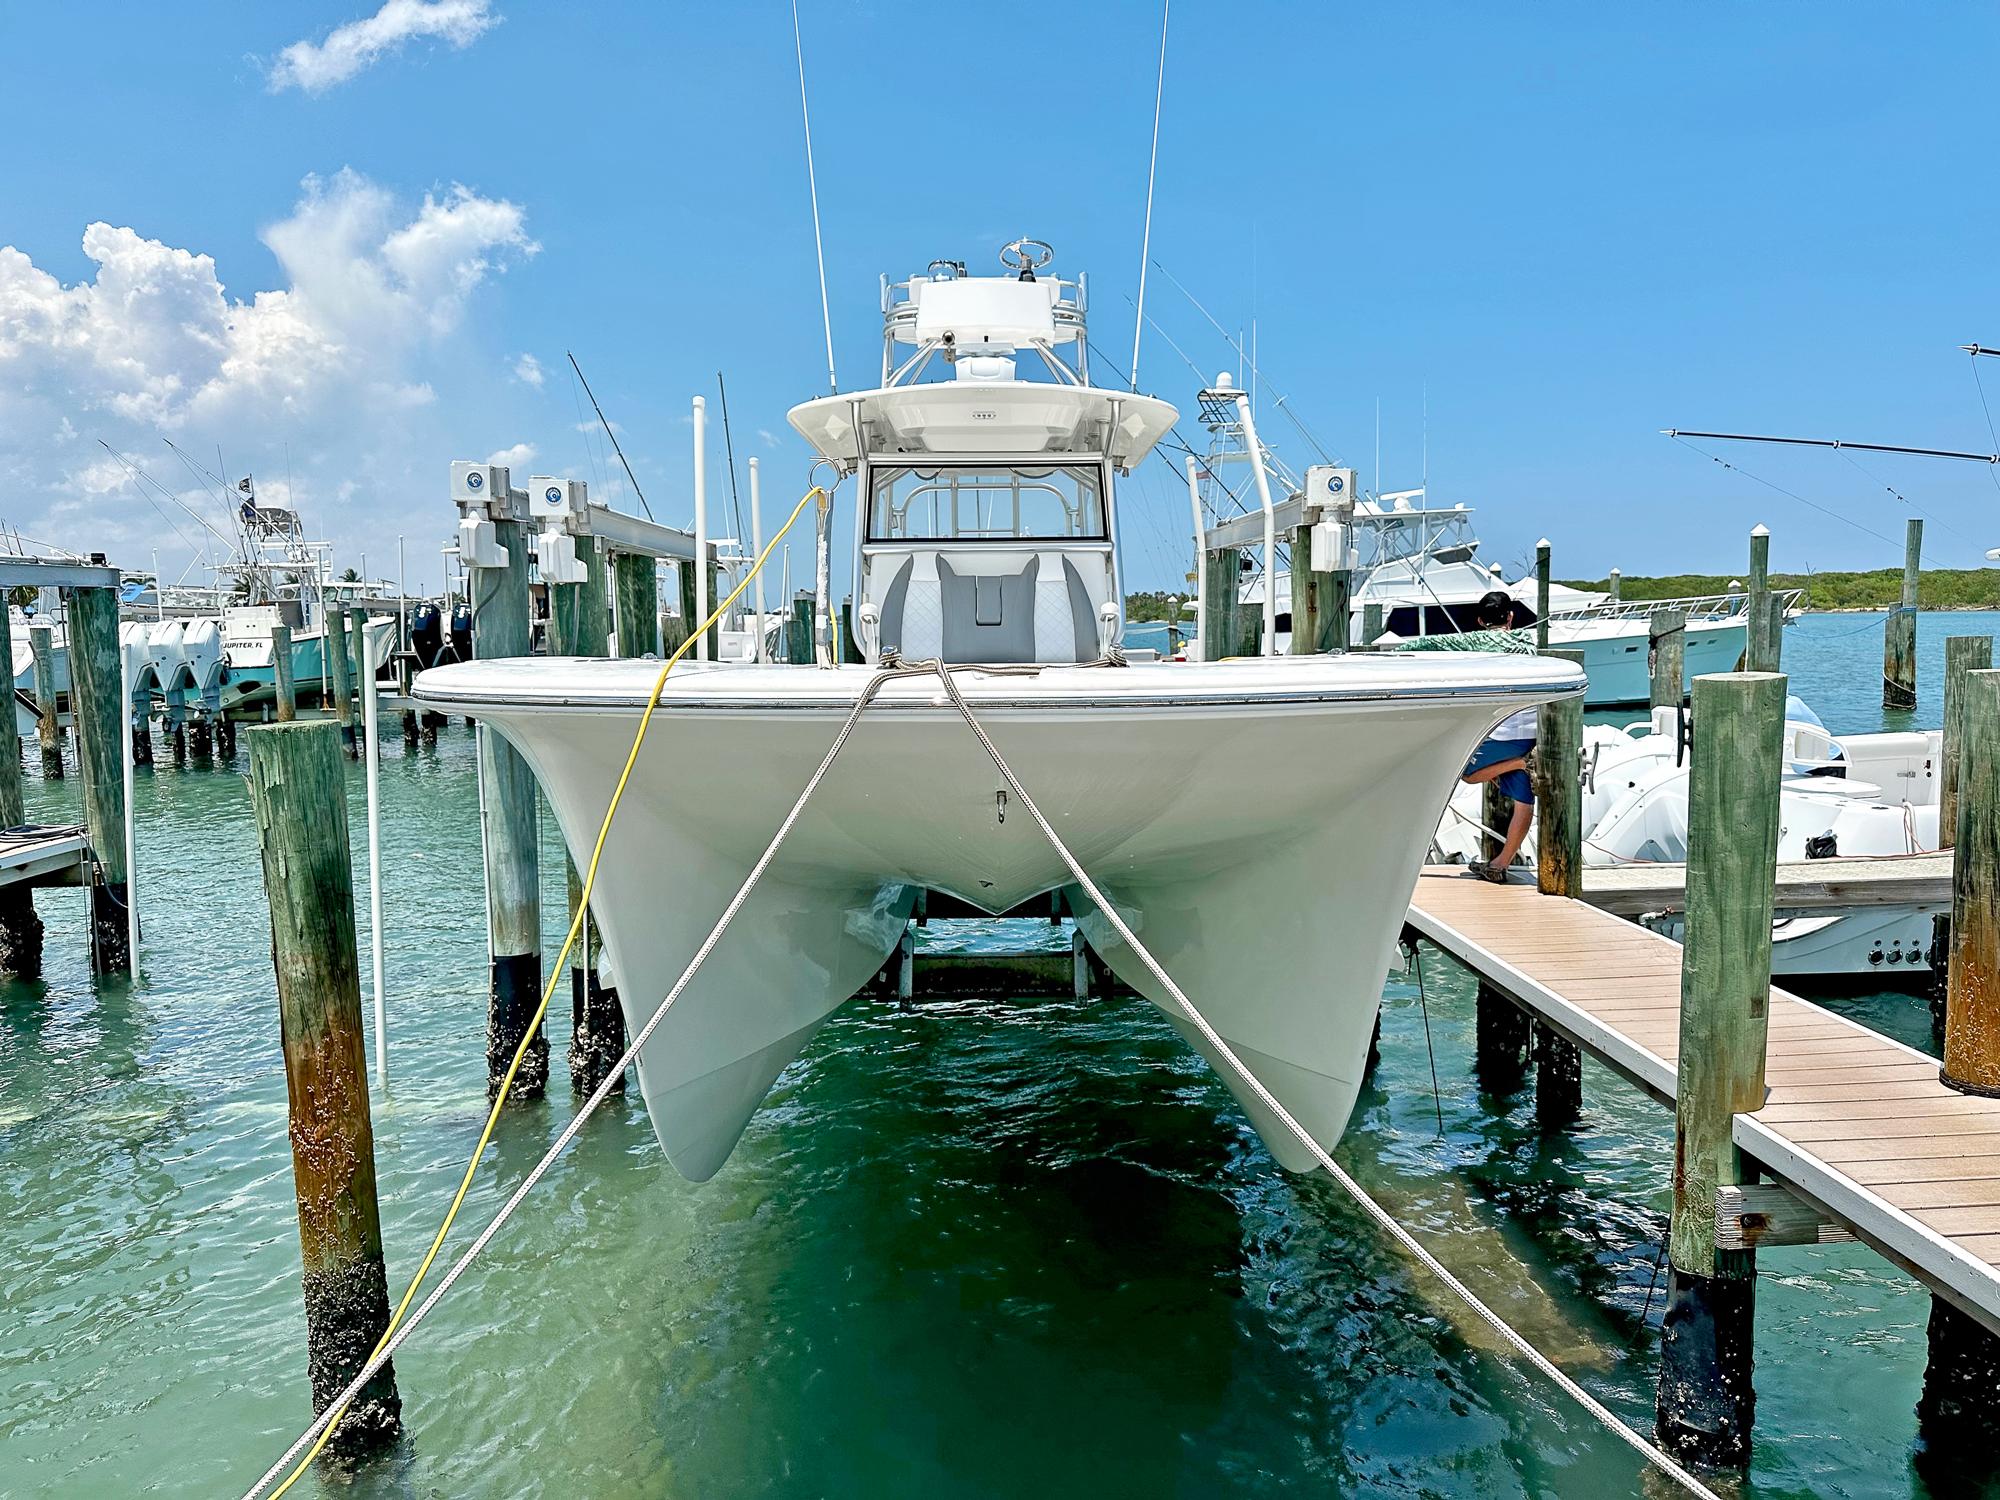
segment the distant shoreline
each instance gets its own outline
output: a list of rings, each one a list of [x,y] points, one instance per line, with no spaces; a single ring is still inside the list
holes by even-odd
[[[1773,589],[1803,591],[1802,609],[1814,613],[1880,612],[1898,608],[1902,597],[1902,571],[1899,567],[1862,571],[1831,571],[1808,574],[1772,573],[1770,582]],[[1926,569],[1919,576],[1917,608],[1922,612],[2000,610],[2000,568]],[[1732,582],[1741,588],[1746,580],[1743,574],[1622,576],[1620,592],[1622,603],[1729,593]],[[1609,578],[1560,581],[1569,587],[1601,593],[1610,591]]]

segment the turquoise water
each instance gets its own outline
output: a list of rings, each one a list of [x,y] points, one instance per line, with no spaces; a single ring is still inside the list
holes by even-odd
[[[293,1494],[807,1496],[1616,1495],[1641,1489],[1634,1456],[1543,1384],[1505,1360],[1325,1182],[1278,1171],[1221,1088],[1147,1005],[997,1001],[896,1009],[862,1001],[843,1009],[790,1070],[722,1175],[696,1188],[664,1166],[636,1102],[609,1107],[397,1362],[410,1433],[398,1453],[350,1481],[314,1474]],[[141,772],[138,797],[146,950],[138,985],[92,985],[76,892],[47,892],[48,980],[0,993],[0,1494],[237,1494],[309,1419],[297,1241],[267,931],[240,759],[234,769]],[[1471,1078],[1471,984],[1428,950],[1425,993],[1401,974],[1386,986],[1383,1060],[1339,1155],[1441,1254],[1628,1420],[1649,1427],[1671,1134],[1664,1110],[1589,1067],[1582,1125],[1560,1138],[1537,1136],[1529,1101],[1482,1097]],[[484,952],[471,734],[453,727],[433,750],[390,749],[384,765],[392,1087],[374,1103],[391,1284],[410,1275],[483,1119]],[[1759,1284],[1757,1496],[1930,1496],[1912,1455],[1928,1296],[1864,1249],[1767,1251]],[[1786,666],[1835,731],[1879,728],[1879,620],[1823,615],[1787,632]],[[509,1113],[462,1222],[481,1224],[571,1114],[558,1019],[550,1099]],[[2000,627],[2000,616],[1921,617],[1922,724],[1935,724],[1943,635]],[[1888,994],[1838,1004],[1920,1046],[1930,1041],[1920,1002]],[[30,816],[74,817],[77,782],[42,784],[29,757]],[[360,770],[350,776],[350,818],[361,821]]]

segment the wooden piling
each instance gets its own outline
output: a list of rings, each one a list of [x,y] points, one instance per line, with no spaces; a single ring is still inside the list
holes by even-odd
[[[1747,1465],[1755,1401],[1752,1370],[1755,1251],[1717,1248],[1717,1189],[1742,1183],[1746,1175],[1731,1133],[1734,1114],[1759,1109],[1764,1101],[1772,920],[1779,805],[1773,789],[1779,780],[1786,679],[1780,674],[1703,675],[1693,686],[1699,735],[1693,745],[1690,777],[1686,910],[1682,968],[1669,1285],[1656,1409],[1656,1432],[1666,1450],[1685,1462],[1721,1467]]]
[[[1993,640],[1992,636],[1952,636],[1945,641],[1945,676],[1939,780],[1939,812],[1938,829],[1940,849],[1954,846],[1957,834],[1959,760],[1965,741],[1964,708],[1965,677],[1971,672],[1993,668]]]
[[[1238,549],[1225,548],[1208,551],[1202,560],[1205,576],[1205,604],[1202,625],[1202,658],[1207,661],[1218,661],[1236,653],[1240,642],[1241,553]]]
[[[1685,643],[1686,613],[1684,609],[1665,608],[1652,611],[1649,624],[1649,661],[1651,672],[1650,706],[1654,708],[1678,706],[1683,700],[1685,677]]]
[[[1770,535],[1768,528],[1760,524],[1751,529],[1747,597],[1745,606],[1746,640],[1743,661],[1745,670],[1757,672],[1773,672],[1769,614],[1769,557]]]
[[[271,636],[277,722],[289,722],[296,719],[296,690],[293,676],[291,631],[288,626],[281,624],[272,627]]]
[[[1372,601],[1364,604],[1362,612],[1362,646],[1373,647],[1378,638],[1384,633],[1384,609],[1381,603]]]
[[[1622,602],[1622,571],[1615,567],[1609,570],[1608,586],[1609,602],[1615,605]]]
[[[132,957],[127,921],[128,881],[125,832],[126,804],[124,773],[125,738],[129,717],[122,680],[118,596],[110,587],[74,588],[69,595],[67,649],[70,667],[72,716],[77,735],[87,836],[94,859],[90,893],[92,966],[95,974],[131,973]]]
[[[1766,600],[1767,625],[1764,638],[1766,671],[1777,672],[1782,670],[1783,633],[1786,621],[1786,602],[1783,596],[1772,593]]]
[[[596,960],[603,947],[594,917],[588,917],[573,954],[570,973],[572,1028],[567,1058],[573,1092],[583,1096],[594,1091],[626,1048],[626,1033],[622,1008],[616,989],[602,985]],[[587,572],[582,583],[551,588],[552,649],[561,656],[605,657],[610,643],[609,570],[595,538],[578,538],[576,547]],[[565,858],[569,919],[573,924],[582,898],[582,879],[572,859]],[[643,644],[646,633],[635,619],[630,643]],[[626,615],[619,616],[620,650],[624,653]],[[650,617],[657,622],[657,606]]]
[[[1489,1093],[1503,1097],[1517,1091],[1525,1080],[1531,1045],[1532,1025],[1530,1016],[1507,996],[1482,979],[1477,984],[1475,1003],[1475,1072],[1482,1088]]]
[[[618,655],[622,658],[640,658],[660,652],[657,562],[651,555],[620,553],[614,556],[611,567],[612,587],[615,591],[615,612]],[[689,620],[690,631],[699,620]]]
[[[1538,713],[1537,742],[1531,761],[1536,796],[1537,884],[1542,894],[1581,898],[1583,886],[1581,756],[1583,721],[1583,700],[1574,698],[1543,704]],[[1560,1129],[1574,1123],[1581,1113],[1581,1054],[1576,1045],[1545,1024],[1534,1026],[1537,1122],[1543,1129]],[[1582,666],[1582,651],[1556,649],[1542,653]]]
[[[537,801],[538,789],[532,772],[514,747],[483,723],[477,731],[490,964],[487,1054],[489,1098],[495,1096],[540,1004],[542,984]],[[530,649],[529,546],[523,521],[500,518],[492,523],[510,561],[506,567],[470,569],[474,656],[479,659],[527,656]],[[545,1093],[549,1062],[545,1027],[536,1026],[508,1098],[517,1102],[540,1099]]]
[[[38,735],[43,775],[48,779],[61,779],[64,775],[63,741],[54,668],[53,625],[38,621],[30,625],[29,632],[34,664],[33,674],[38,715]]]
[[[32,888],[24,881],[0,887],[0,970],[29,980],[41,976],[44,932],[32,901]],[[0,714],[0,828],[16,828],[26,823],[22,784],[21,749],[17,719],[10,704]],[[8,612],[0,600],[0,661],[11,669],[13,650]]]
[[[1531,760],[1537,807],[1537,884],[1542,894],[1582,897],[1581,759],[1583,736],[1583,699],[1575,697],[1543,704],[1538,712],[1536,747]],[[1583,666],[1583,653],[1579,650],[1556,649],[1541,653]]]
[[[350,669],[347,622],[344,611],[337,606],[323,611],[322,634],[323,646],[330,672],[341,745],[350,758],[358,757],[355,723],[353,684]]]
[[[1351,575],[1347,569],[1316,571],[1300,566],[1302,561],[1310,563],[1312,527],[1298,527],[1293,534],[1291,582],[1292,595],[1290,653],[1296,655],[1322,654],[1347,650],[1351,604]]]
[[[1960,695],[1952,908],[1942,1083],[1961,1092],[2000,1098],[2000,670],[1965,671]]]
[[[1545,652],[1549,645],[1549,615],[1551,592],[1551,545],[1545,537],[1537,542],[1535,557],[1536,603],[1536,650]]]
[[[335,725],[323,722],[278,724],[253,729],[249,735],[251,800],[259,829],[287,1088],[308,1337],[308,1373],[315,1415],[324,1411],[364,1364],[388,1325],[389,1309],[368,1095],[344,780]],[[362,1390],[334,1430],[329,1449],[351,1459],[382,1449],[401,1432],[401,1409],[392,1366],[386,1365]]]
[[[1900,607],[1885,621],[1882,706],[1888,709],[1914,710],[1917,700],[1916,627],[1923,521],[1913,517],[1906,522],[1906,550]]]
[[[787,662],[794,665],[812,665],[815,661],[812,636],[815,602],[811,596],[802,594],[794,597],[791,617],[785,633]]]

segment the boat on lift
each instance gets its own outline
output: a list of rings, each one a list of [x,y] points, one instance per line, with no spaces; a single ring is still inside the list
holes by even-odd
[[[1118,912],[1252,1073],[1323,1148],[1339,1139],[1360,1086],[1381,988],[1438,809],[1475,744],[1507,712],[1583,691],[1582,674],[1561,660],[1498,654],[1317,656],[1190,664],[1123,656],[1117,481],[1148,454],[1177,417],[1169,402],[1088,381],[1084,282],[1047,275],[1047,246],[1020,240],[1002,252],[1007,275],[978,277],[949,262],[885,289],[881,385],[804,401],[789,418],[851,497],[853,600],[864,663],[834,665],[821,606],[819,666],[687,660],[668,678],[605,848],[592,907],[630,1026],[639,1028],[677,981],[883,664],[943,660],[986,733]],[[780,1070],[899,947],[919,893],[937,889],[994,914],[1059,889],[1095,953],[1202,1046],[1196,1031],[1006,789],[933,672],[887,679],[745,906],[639,1054],[638,1081],[661,1145],[680,1173],[700,1181],[719,1169]],[[532,765],[579,865],[587,861],[659,669],[651,661],[526,658],[440,666],[416,678],[417,697],[505,736]],[[1280,1163],[1304,1171],[1315,1157],[1245,1088],[1237,1096]],[[463,464],[486,495],[508,494],[507,475]]]

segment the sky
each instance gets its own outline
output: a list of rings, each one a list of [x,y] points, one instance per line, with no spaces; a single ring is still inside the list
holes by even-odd
[[[1905,517],[1927,517],[1927,562],[1972,567],[2000,540],[2000,467],[1670,440],[1667,426],[1997,450],[1974,370],[2000,408],[2000,359],[1973,361],[1958,346],[2000,340],[1991,76],[2000,11],[1974,6],[1174,3],[1169,30],[1151,254],[1223,326],[1255,340],[1262,430],[1295,468],[1313,457],[1290,415],[1371,483],[1473,507],[1487,557],[1513,568],[1547,535],[1561,577],[1741,569],[1752,525],[1769,524],[1779,571],[1897,565]],[[789,6],[342,0],[281,6],[190,1],[172,6],[0,7],[0,55],[41,61],[11,70],[0,187],[0,520],[27,538],[196,579],[212,539],[129,462],[221,531],[220,499],[164,443],[276,504],[291,498],[346,565],[393,578],[400,537],[412,589],[437,588],[455,457],[590,479],[594,498],[637,508],[568,370],[577,354],[660,520],[691,516],[691,396],[709,396],[711,496],[728,503],[716,378],[726,376],[735,459],[760,455],[769,510],[801,492],[810,457],[783,414],[825,388],[824,353]],[[1090,274],[1092,341],[1122,368],[1131,355],[1160,24],[1159,6],[1110,0],[1059,7],[800,0],[836,354],[843,389],[879,374],[878,285],[948,256],[981,268],[1016,235],[1050,241],[1058,274]],[[1195,446],[1194,389],[1239,355],[1159,269],[1149,275],[1140,386],[1181,406]],[[1127,586],[1181,588],[1192,545],[1179,471],[1150,459],[1122,491]]]

